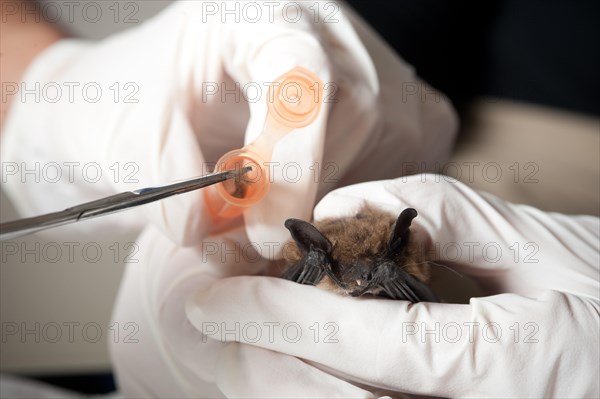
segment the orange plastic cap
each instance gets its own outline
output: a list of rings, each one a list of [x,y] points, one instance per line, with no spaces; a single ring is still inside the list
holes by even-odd
[[[240,169],[249,166],[253,168],[238,179],[228,180],[210,187],[205,192],[205,197],[208,208],[211,214],[215,216],[227,218],[235,217],[243,212],[245,208],[252,206],[262,200],[268,191],[269,187],[269,179],[267,171],[264,166],[265,162],[259,155],[249,151],[243,149],[232,151],[226,154],[219,160],[215,169],[217,173],[222,171]]]

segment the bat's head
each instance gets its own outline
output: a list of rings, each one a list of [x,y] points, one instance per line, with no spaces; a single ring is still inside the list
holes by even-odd
[[[395,219],[387,213],[365,205],[356,216],[345,218],[334,218],[321,221],[314,225],[298,219],[288,219],[285,224],[292,236],[295,245],[285,254],[290,266],[282,277],[304,284],[311,284],[336,292],[354,296],[370,294],[397,299],[405,299],[413,302],[424,301],[437,301],[436,297],[424,283],[428,278],[428,265],[423,260],[423,255],[414,249],[418,246],[411,242],[411,223],[418,213],[411,208],[405,210]]]

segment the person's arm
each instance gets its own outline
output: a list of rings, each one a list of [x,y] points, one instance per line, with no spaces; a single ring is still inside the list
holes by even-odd
[[[30,0],[12,1],[0,0],[1,13],[0,28],[0,78],[2,90],[2,98],[0,108],[0,125],[3,125],[14,97],[13,90],[18,85],[27,67],[35,57],[48,47],[65,36],[58,26],[45,20],[37,2]]]

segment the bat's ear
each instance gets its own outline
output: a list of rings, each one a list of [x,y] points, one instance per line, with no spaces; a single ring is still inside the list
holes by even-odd
[[[408,242],[410,237],[410,228],[412,220],[418,215],[417,211],[412,208],[407,208],[400,214],[393,228],[392,234],[389,241],[388,245],[388,249],[391,255],[395,255],[399,253],[402,249]]]
[[[294,240],[304,257],[309,253],[311,249],[318,249],[322,251],[326,254],[330,254],[332,249],[332,245],[328,239],[314,226],[308,222],[296,219],[287,219],[284,226],[289,230]]]

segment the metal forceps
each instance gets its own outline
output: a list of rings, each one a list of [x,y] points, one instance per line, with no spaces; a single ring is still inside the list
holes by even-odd
[[[143,188],[138,190],[125,192],[71,207],[59,212],[50,213],[34,217],[17,220],[0,224],[0,240],[12,239],[50,228],[72,223],[121,211],[156,201],[175,195],[185,193],[199,189],[231,179],[239,178],[253,168],[251,166],[213,174],[181,182],[157,187]]]

